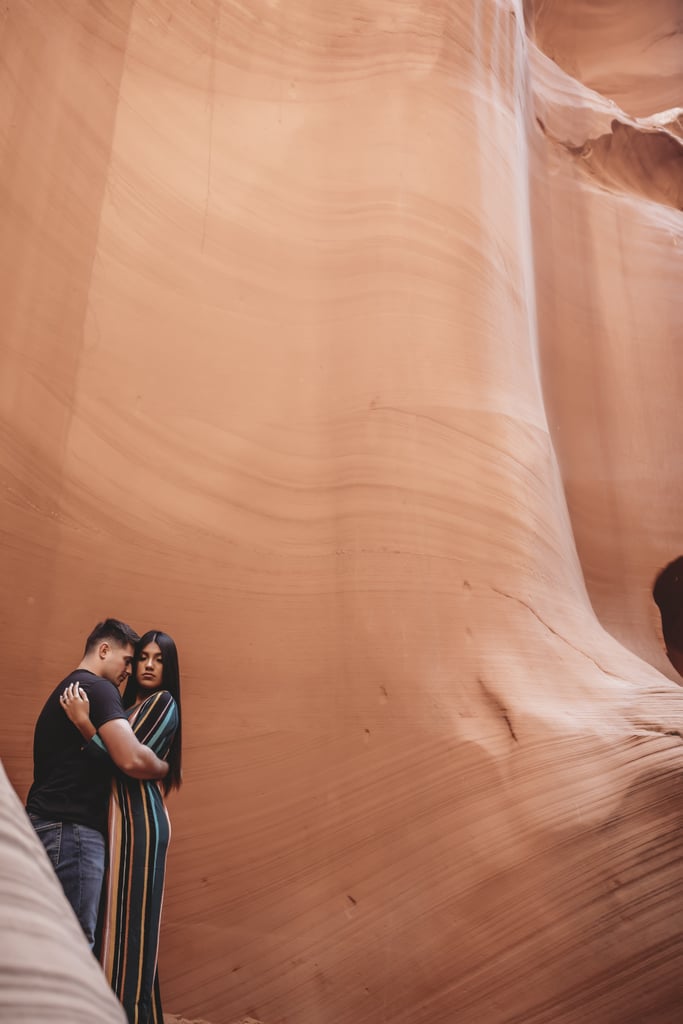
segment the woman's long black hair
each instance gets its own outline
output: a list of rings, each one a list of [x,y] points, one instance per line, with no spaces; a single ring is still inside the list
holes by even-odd
[[[170,693],[176,703],[178,714],[178,726],[168,756],[169,772],[162,782],[165,794],[174,788],[179,789],[182,781],[181,761],[182,745],[180,683],[180,677],[177,650],[175,643],[169,635],[160,631],[152,630],[145,633],[135,646],[132,670],[122,697],[124,707],[129,709],[135,702],[138,694],[137,669],[144,649],[148,643],[157,643],[161,652],[163,669],[162,688]]]

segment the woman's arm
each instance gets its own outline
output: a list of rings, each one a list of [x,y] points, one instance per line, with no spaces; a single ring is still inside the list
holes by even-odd
[[[88,696],[80,687],[79,683],[71,683],[64,691],[60,698],[61,707],[71,722],[76,726],[87,743],[96,735],[97,731],[89,717],[90,706]]]
[[[173,738],[178,727],[178,713],[176,704],[171,694],[165,690],[158,690],[145,699],[139,708],[131,719],[131,725],[138,741],[153,750],[156,755],[163,759],[167,757]]]

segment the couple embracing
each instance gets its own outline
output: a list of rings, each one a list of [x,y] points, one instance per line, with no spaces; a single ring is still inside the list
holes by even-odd
[[[171,834],[164,797],[181,783],[180,683],[177,652],[172,638],[160,631],[149,631],[140,638],[130,626],[114,618],[99,623],[88,637],[82,661],[50,694],[38,718],[34,738],[34,778],[26,805],[33,826],[44,847],[90,945],[98,955],[108,981],[122,1003],[131,1024],[163,1024],[157,972],[157,957],[167,849]]]

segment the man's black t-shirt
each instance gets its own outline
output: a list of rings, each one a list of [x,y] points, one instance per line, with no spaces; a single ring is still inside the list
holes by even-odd
[[[34,736],[34,781],[27,798],[27,811],[49,821],[66,821],[85,825],[98,830],[106,835],[108,800],[112,771],[111,763],[105,758],[91,758],[83,749],[84,741],[76,726],[69,721],[59,702],[60,696],[68,684],[78,682],[90,700],[90,719],[97,730],[110,720],[126,718],[120,695],[114,684],[88,670],[76,670],[61,681],[48,698],[37,720]]]

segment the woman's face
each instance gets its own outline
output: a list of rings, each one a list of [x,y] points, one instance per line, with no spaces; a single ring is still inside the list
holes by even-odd
[[[159,645],[153,641],[146,644],[142,652],[136,667],[136,681],[139,690],[154,691],[162,686],[163,674],[163,664],[161,651]]]

